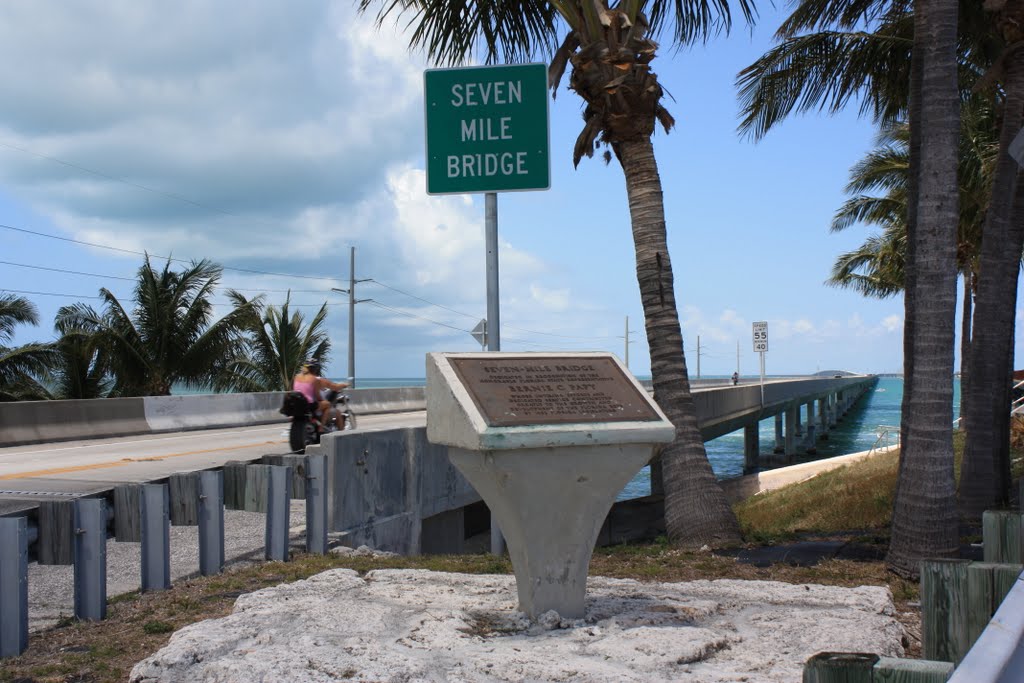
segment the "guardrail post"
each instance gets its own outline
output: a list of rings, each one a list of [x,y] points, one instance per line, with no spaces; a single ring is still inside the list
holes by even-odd
[[[0,554],[0,657],[11,657],[19,655],[27,649],[28,639],[28,536],[27,518],[23,517],[0,518],[0,546],[3,550]]]
[[[105,501],[100,498],[78,498],[74,503],[74,612],[77,619],[95,621],[104,619],[106,615],[106,532],[107,521]]]
[[[223,472],[218,470],[199,472],[198,528],[199,544],[199,563],[201,575],[207,576],[216,574],[223,570],[225,553],[224,544],[224,511]]]
[[[169,498],[168,486],[161,484],[142,486],[142,494],[140,498],[141,528],[141,587],[142,591],[165,590],[170,587]]]
[[[309,554],[326,554],[328,549],[328,535],[327,530],[328,518],[327,497],[326,493],[327,485],[327,459],[325,455],[320,454],[305,456],[305,468],[306,476],[305,489],[306,511],[306,549]]]
[[[264,466],[270,471],[267,479],[266,510],[265,559],[275,561],[289,561],[289,535],[291,466]]]

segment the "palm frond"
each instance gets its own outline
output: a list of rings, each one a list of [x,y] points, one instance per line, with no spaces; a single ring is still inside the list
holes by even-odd
[[[912,39],[909,24],[885,26],[873,33],[826,31],[787,39],[740,72],[737,78],[742,119],[738,127],[739,132],[756,140],[762,138],[774,126],[793,113],[804,113],[815,110],[835,113],[860,97],[860,113],[883,123],[893,121],[901,116],[905,107]]]

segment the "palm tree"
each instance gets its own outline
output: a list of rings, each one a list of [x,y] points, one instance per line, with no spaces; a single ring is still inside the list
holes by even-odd
[[[305,360],[312,357],[325,361],[331,347],[326,330],[327,307],[325,302],[307,325],[302,312],[290,310],[290,292],[282,306],[264,306],[260,296],[250,301],[238,292],[232,291],[228,295],[239,309],[249,311],[243,322],[247,337],[244,354],[229,363],[224,374],[218,378],[214,388],[248,392],[259,392],[289,390],[292,385],[292,380]]]
[[[551,0],[547,2],[490,2],[468,3],[463,0],[358,0],[361,12],[379,4],[378,21],[406,15],[412,28],[411,47],[423,49],[439,63],[456,64],[481,55],[486,62],[529,60],[536,55],[550,56],[549,85],[554,93],[566,68],[571,66],[569,87],[585,100],[584,125],[573,151],[574,164],[606,144],[605,160],[616,158],[625,176],[636,255],[636,269],[645,317],[655,397],[676,428],[676,440],[661,451],[668,535],[674,543],[690,546],[715,545],[738,541],[739,526],[712,472],[699,432],[691,394],[675,297],[672,266],[667,247],[662,188],[651,137],[658,122],[667,132],[675,122],[661,103],[664,92],[650,66],[659,46],[651,37],[666,32],[677,47],[731,28],[732,16],[728,0],[624,0],[613,5],[606,0]],[[752,23],[756,11],[752,0],[735,0],[746,21]]]
[[[953,352],[956,293],[956,235],[959,218],[957,174],[960,119],[957,53],[957,0],[930,0],[915,2],[912,76],[908,112],[911,129],[910,148],[910,197],[907,226],[908,240],[904,338],[905,388],[901,411],[903,437],[887,562],[890,569],[904,576],[918,577],[920,560],[929,556],[946,557],[956,556],[959,546],[953,468],[952,423]]]
[[[1010,487],[1009,433],[1014,331],[1020,256],[1024,246],[1024,186],[1017,181],[1019,166],[1008,154],[1009,145],[1021,131],[1024,120],[1024,53],[1020,49],[1020,28],[1024,19],[1024,0],[989,0],[984,7],[993,12],[994,37],[1002,39],[1005,48],[985,79],[984,85],[999,85],[1002,95],[1002,124],[991,198],[982,238],[975,306],[975,322],[967,400],[966,427],[967,433],[958,503],[962,514],[969,519],[979,519],[985,509],[1006,504]]]
[[[70,319],[73,308],[63,307],[56,314],[55,329],[59,336],[58,340],[54,346],[55,356],[51,373],[53,397],[59,399],[91,399],[109,396],[114,384],[109,368],[110,360],[97,339],[86,331],[72,327]]]
[[[39,380],[46,373],[53,356],[52,345],[35,342],[15,347],[8,346],[13,339],[14,331],[19,324],[38,325],[38,310],[28,299],[11,294],[0,294],[0,401],[37,400],[48,398],[48,392]]]
[[[891,569],[905,575],[916,575],[921,557],[951,555],[958,550],[951,447],[953,334],[956,295],[957,153],[960,83],[957,56],[957,1],[949,0],[915,1],[912,16],[907,2],[804,0],[778,33],[786,43],[739,74],[745,116],[740,129],[759,137],[794,110],[806,111],[815,107],[837,111],[859,95],[863,111],[882,124],[906,117],[910,124],[910,172],[907,179],[907,246],[905,257],[904,393],[902,411],[902,449],[888,561]],[[859,30],[864,24],[875,27],[873,33]],[[798,36],[804,30],[818,30],[817,34]],[[929,145],[919,144],[926,135]]]
[[[99,290],[106,309],[100,314],[84,303],[65,307],[58,319],[58,325],[88,333],[109,360],[109,368],[116,381],[113,393],[120,396],[169,395],[174,384],[192,388],[209,388],[242,349],[242,321],[251,314],[247,307],[237,307],[219,320],[213,321],[212,297],[221,275],[221,268],[207,260],[193,261],[182,272],[172,271],[169,259],[162,271],[153,270],[148,254],[138,272],[138,280],[134,292],[134,308],[130,311],[106,288]]]

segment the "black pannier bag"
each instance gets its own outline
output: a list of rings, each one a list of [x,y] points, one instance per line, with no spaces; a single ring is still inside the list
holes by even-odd
[[[303,415],[307,409],[308,404],[304,395],[300,392],[292,391],[285,394],[282,405],[279,411],[283,415],[291,417],[297,417]]]

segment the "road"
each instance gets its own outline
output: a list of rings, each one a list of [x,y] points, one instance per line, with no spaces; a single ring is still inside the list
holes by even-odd
[[[214,468],[234,460],[254,460],[264,455],[288,453],[286,422],[275,424],[221,429],[42,444],[0,448],[0,514],[9,513],[25,507],[34,507],[40,500],[93,493],[123,483],[135,483],[157,480],[175,473]],[[425,411],[359,416],[359,430],[377,430],[425,425]]]

